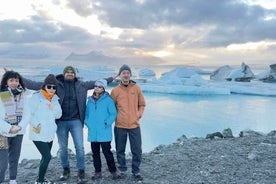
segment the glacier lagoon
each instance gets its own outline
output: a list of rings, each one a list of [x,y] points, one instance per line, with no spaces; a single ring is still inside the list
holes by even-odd
[[[141,83],[147,104],[141,123],[143,147],[143,152],[148,152],[152,150],[160,144],[169,144],[173,142],[182,135],[189,137],[205,137],[208,133],[220,132],[227,128],[231,128],[233,132],[234,136],[238,136],[240,131],[249,129],[265,133],[276,129],[276,119],[274,107],[276,103],[276,97],[272,95],[259,95],[237,94],[224,95],[206,94],[195,95],[182,93],[172,94],[166,90],[173,91],[178,90],[179,85],[175,85],[163,84],[160,93],[150,89],[155,87],[154,85]],[[24,76],[30,77],[36,80],[41,80],[49,73],[61,73],[64,65],[49,66],[45,65],[39,66],[31,64],[29,65],[4,65],[3,67],[10,68],[19,72]],[[26,134],[23,141],[21,159],[28,158],[40,158],[39,154],[36,150],[32,142],[28,139],[28,135]],[[95,76],[88,74],[84,75],[84,80],[94,79],[111,76],[116,72],[116,66],[114,71],[108,67],[94,67],[102,75]],[[179,66],[159,67],[152,67],[158,76],[165,72]],[[86,141],[87,137],[87,131],[84,127],[85,152],[90,152],[90,144]],[[59,146],[56,138],[53,145],[52,154],[56,155]],[[263,87],[265,91],[274,91],[275,84],[270,84]],[[136,72],[144,66],[133,66],[134,78],[139,78]],[[73,142],[69,138],[69,148],[74,152]],[[203,78],[208,78],[208,73],[203,73]],[[238,88],[244,84],[239,84],[234,87]],[[112,149],[115,148],[114,143],[112,143]],[[113,88],[110,86],[108,92]],[[80,66],[80,73],[83,71]],[[93,92],[89,90],[89,95]],[[209,72],[213,69],[208,68]],[[232,85],[236,83],[228,83]]]

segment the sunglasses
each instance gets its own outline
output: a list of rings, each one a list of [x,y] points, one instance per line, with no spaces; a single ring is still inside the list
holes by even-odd
[[[94,88],[99,88],[103,89],[105,87],[96,85],[95,84]]]
[[[56,90],[57,87],[54,85],[46,85],[47,90],[48,89],[52,89]]]

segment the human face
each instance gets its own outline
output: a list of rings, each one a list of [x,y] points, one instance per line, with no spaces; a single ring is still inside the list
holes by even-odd
[[[94,88],[94,92],[99,94],[103,92],[104,91],[104,87],[99,85],[95,85]]]
[[[70,70],[67,70],[64,75],[65,80],[74,80],[75,76],[75,75],[74,71]]]
[[[120,75],[120,76],[122,83],[127,84],[128,84],[130,80],[131,74],[128,70],[123,70]]]
[[[53,95],[54,93],[55,95],[56,89],[57,86],[55,85],[47,85],[46,84],[45,89],[47,92],[48,93]]]
[[[11,78],[7,80],[7,83],[8,87],[12,89],[12,90],[16,89],[19,85],[19,79],[17,78]]]

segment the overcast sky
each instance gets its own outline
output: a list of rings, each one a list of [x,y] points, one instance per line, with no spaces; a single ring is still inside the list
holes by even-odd
[[[191,64],[196,65],[223,64],[238,64],[242,62],[248,63],[271,64],[275,62],[276,44],[276,0],[69,0],[10,0],[1,3],[0,10],[0,59],[12,57],[26,59],[30,57],[37,60],[54,58],[62,60],[72,52],[79,54],[83,54],[93,51],[99,51],[108,56],[154,56],[162,58],[165,64]]]

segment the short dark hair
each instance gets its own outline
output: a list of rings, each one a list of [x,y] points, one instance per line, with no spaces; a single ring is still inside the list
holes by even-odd
[[[19,83],[21,87],[25,90],[25,86],[23,82],[23,78],[18,72],[12,71],[6,71],[2,77],[1,82],[0,90],[2,91],[7,87],[7,83],[8,79],[13,78],[19,79]]]

